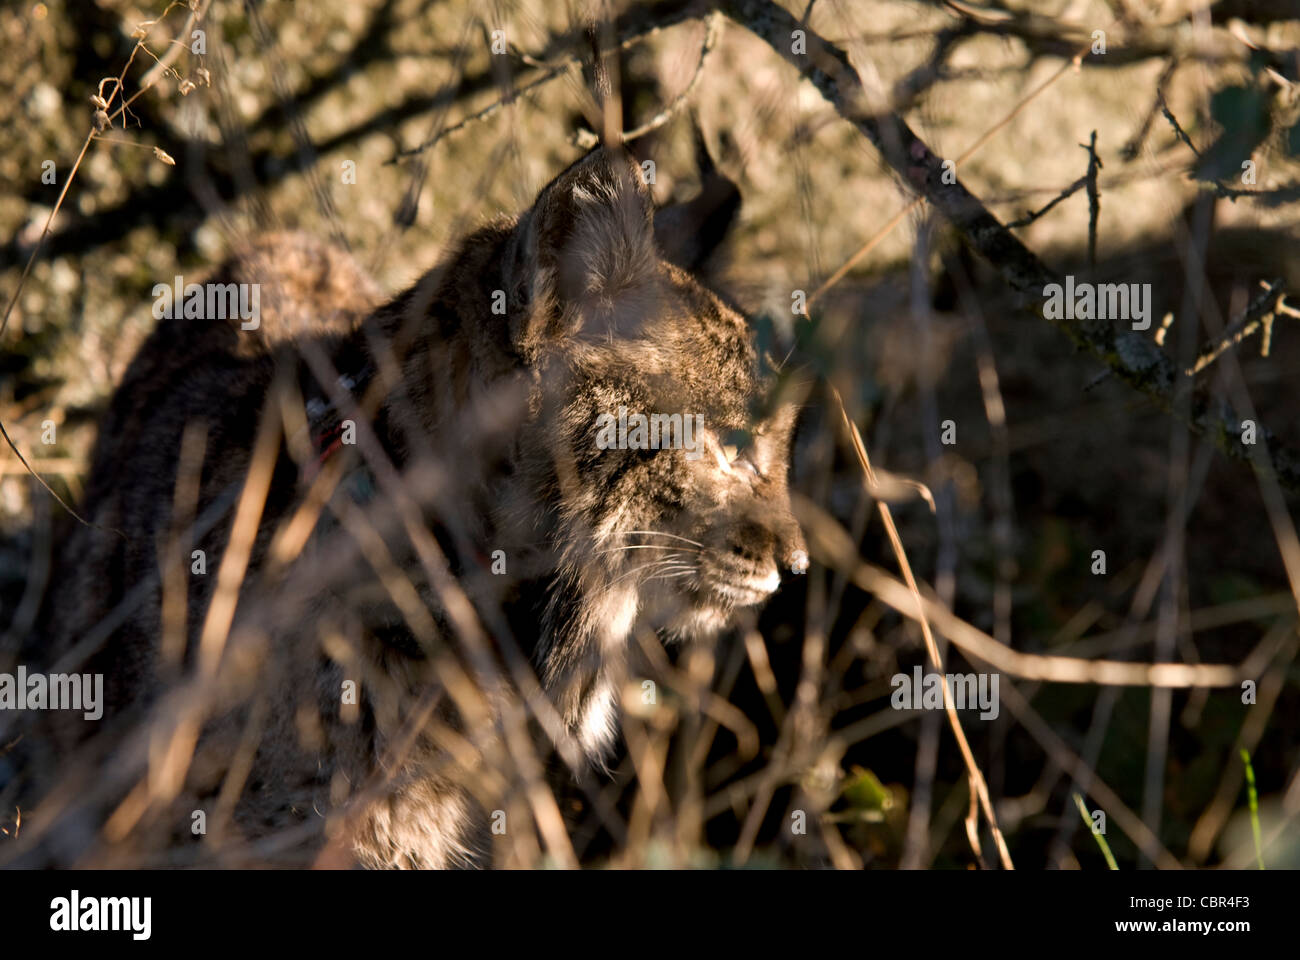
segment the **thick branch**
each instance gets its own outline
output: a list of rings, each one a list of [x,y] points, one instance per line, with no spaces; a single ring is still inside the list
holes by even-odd
[[[997,269],[1012,288],[1032,298],[1041,317],[1045,287],[1060,280],[959,181],[944,183],[944,159],[935,155],[902,118],[886,108],[874,108],[846,54],[769,0],[721,0],[720,7],[728,16],[757,35],[812,82],[827,101],[870,140],[885,161],[914,191],[931,203],[978,253]],[[1149,397],[1161,409],[1173,413],[1177,370],[1171,358],[1147,336],[1133,331],[1116,329],[1108,323],[1090,323],[1062,319],[1050,321],[1076,345],[1103,361],[1112,374]],[[1196,390],[1186,423],[1194,433],[1212,440],[1223,453],[1244,463],[1253,463],[1249,450],[1240,443],[1240,429],[1234,417],[1213,411],[1204,390]],[[1277,444],[1269,432],[1260,427],[1261,441],[1267,444],[1273,468],[1283,486],[1300,493],[1300,460]],[[793,38],[795,30],[803,31],[807,53],[795,54]]]

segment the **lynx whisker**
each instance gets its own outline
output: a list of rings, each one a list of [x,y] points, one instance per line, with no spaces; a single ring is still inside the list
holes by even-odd
[[[671,545],[638,544],[636,545],[627,545],[609,548],[595,552],[600,555],[643,549],[653,549],[668,550],[683,553],[693,553],[697,554],[702,553],[702,550]]]
[[[621,535],[654,535],[668,537],[688,543],[696,547],[703,548],[704,544],[698,541],[685,537],[661,531],[643,530],[624,531]]]
[[[660,559],[635,567],[621,575],[608,585],[611,587],[640,572],[649,569],[659,567],[677,562],[671,559]]]

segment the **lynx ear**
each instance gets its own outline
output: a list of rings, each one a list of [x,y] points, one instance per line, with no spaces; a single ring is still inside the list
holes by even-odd
[[[691,200],[659,209],[655,215],[655,233],[663,258],[693,273],[705,271],[713,255],[726,239],[741,206],[741,195],[736,183],[717,170],[698,123],[693,121],[695,159],[700,179],[700,192]]]
[[[541,191],[532,209],[519,221],[506,252],[505,277],[511,302],[510,336],[517,350],[533,353],[547,341],[586,332],[593,336],[634,335],[643,325],[658,296],[660,263],[654,237],[652,200],[635,164],[624,151],[599,148],[571,166]]]

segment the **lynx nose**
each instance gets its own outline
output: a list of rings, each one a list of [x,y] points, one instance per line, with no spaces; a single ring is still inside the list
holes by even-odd
[[[773,524],[777,536],[778,550],[777,556],[781,566],[794,575],[801,575],[807,573],[810,563],[807,547],[797,522],[787,508],[779,511]]]

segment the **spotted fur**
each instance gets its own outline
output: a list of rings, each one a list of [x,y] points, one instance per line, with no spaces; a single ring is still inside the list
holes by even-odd
[[[494,221],[466,238],[446,262],[387,303],[346,254],[297,234],[267,237],[220,268],[214,279],[263,284],[261,329],[210,320],[163,321],[135,359],[103,423],[83,510],[93,524],[65,537],[58,589],[49,607],[40,654],[51,661],[86,639],[117,609],[119,621],[94,651],[93,664],[109,676],[111,727],[125,744],[132,725],[182,715],[196,676],[208,676],[202,733],[183,780],[160,792],[129,837],[194,847],[185,811],[220,807],[232,768],[243,764],[223,837],[255,841],[316,824],[304,856],[337,849],[369,867],[436,867],[483,862],[491,842],[481,801],[496,751],[505,749],[512,684],[483,683],[485,664],[513,677],[503,645],[517,642],[559,712],[559,737],[598,764],[615,738],[631,632],[649,626],[665,638],[711,638],[743,607],[760,603],[807,558],[789,503],[786,472],[793,410],[764,404],[765,381],[747,318],[673,262],[672,238],[655,237],[653,204],[634,164],[621,153],[596,150],[557,177],[519,219]],[[264,418],[286,410],[284,431],[229,632],[208,675],[202,638],[230,538],[231,519]],[[184,638],[169,649],[164,605],[182,436],[193,423],[205,430],[202,480],[181,557],[188,568],[191,547],[206,550],[208,574],[184,576]],[[599,449],[597,419],[620,408],[704,416],[699,457],[677,450]],[[273,545],[324,470],[341,478],[310,540],[287,562]],[[82,861],[122,862],[128,841],[101,840]],[[128,781],[124,772],[113,787],[87,787],[84,804],[117,802]],[[122,753],[125,772],[158,762],[156,745]],[[355,416],[356,446],[320,445]],[[479,696],[440,684],[449,675],[481,681]],[[466,613],[481,626],[485,650],[464,635]],[[354,710],[339,704],[347,680],[361,691]],[[478,760],[452,747],[474,737]],[[245,748],[254,721],[262,733]]]

